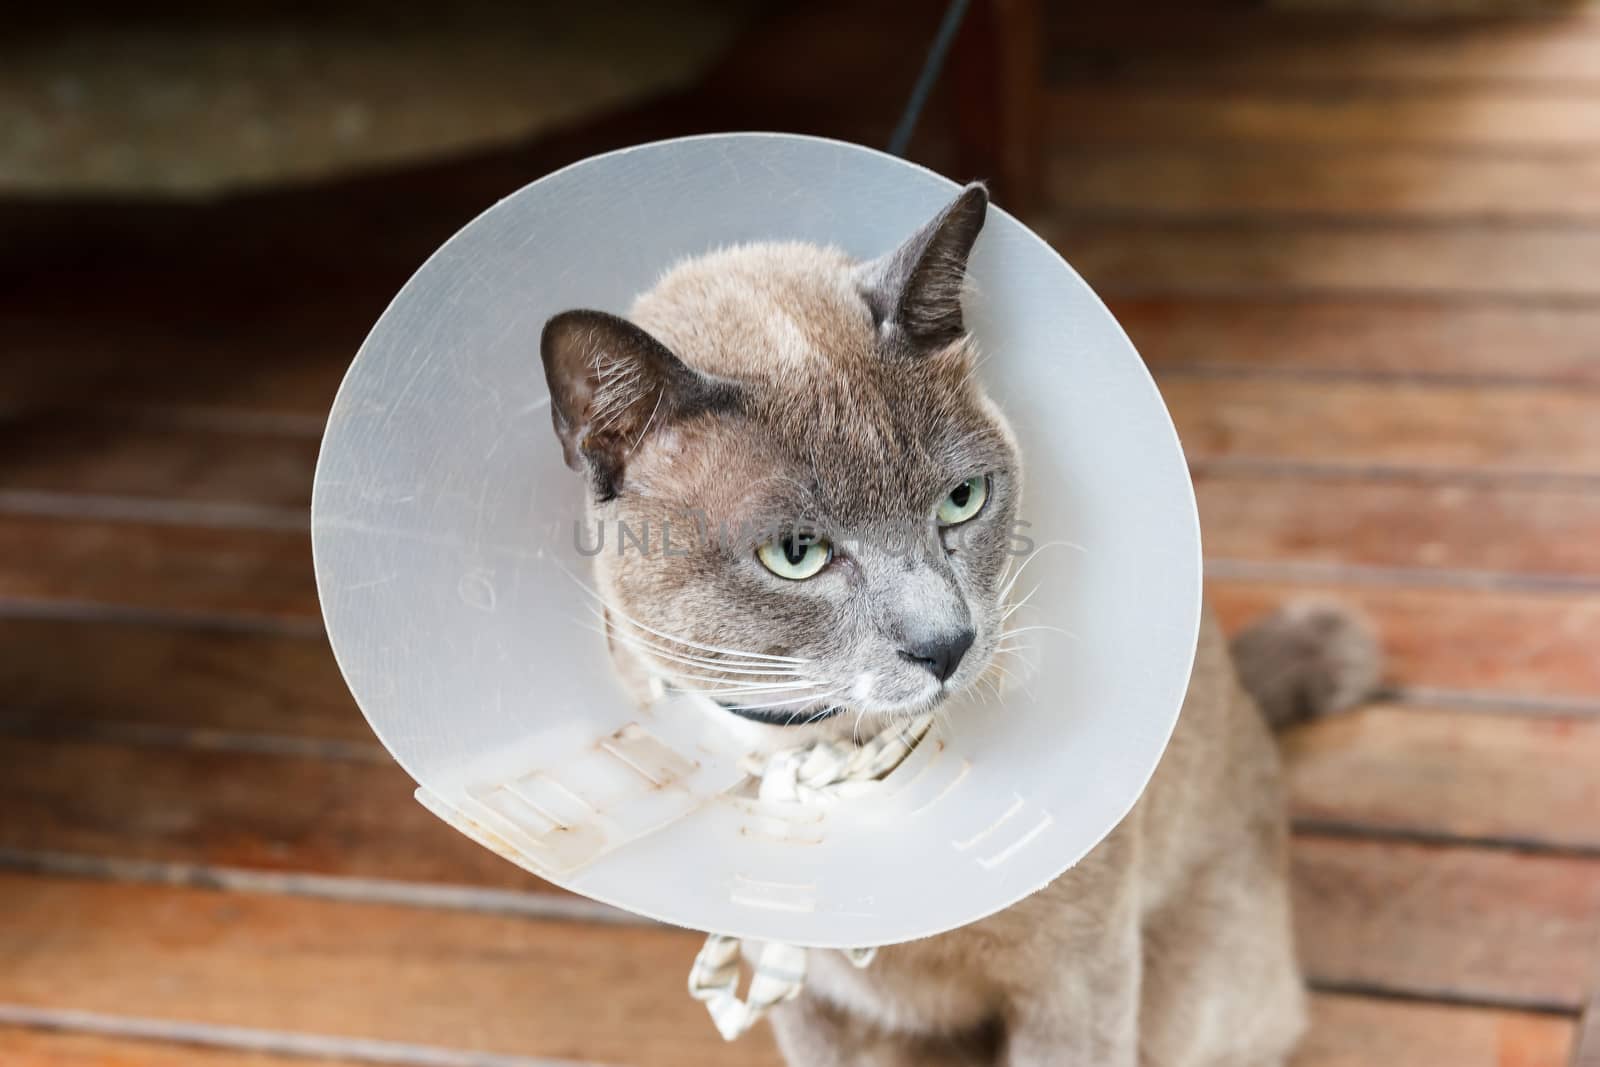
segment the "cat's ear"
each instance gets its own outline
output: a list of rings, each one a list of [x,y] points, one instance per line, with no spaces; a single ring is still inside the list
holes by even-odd
[[[896,250],[864,266],[861,276],[864,294],[880,329],[896,333],[921,351],[940,347],[960,338],[965,332],[960,301],[969,256],[984,223],[988,204],[987,190],[980,182],[972,184]]]
[[[546,324],[541,335],[541,354],[551,400],[552,418],[568,467],[589,474],[597,500],[609,500],[619,492],[628,458],[648,433],[695,411],[731,405],[737,399],[735,386],[701,374],[686,365],[649,333],[620,317],[593,310],[572,310],[555,315]]]

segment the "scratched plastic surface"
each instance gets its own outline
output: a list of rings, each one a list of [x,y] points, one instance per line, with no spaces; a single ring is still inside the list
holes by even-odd
[[[870,797],[822,812],[775,809],[736,795],[738,750],[709,713],[684,701],[640,711],[613,681],[603,638],[594,631],[586,563],[573,541],[584,486],[561,462],[536,348],[546,318],[578,305],[620,313],[676,259],[734,242],[780,238],[832,243],[865,258],[892,248],[956,193],[953,182],[860,146],[791,136],[746,134],[667,141],[590,159],[537,181],[486,211],[430,258],[398,295],[361,348],[330,415],[314,491],[313,534],[318,584],[331,641],[349,686],[377,734],[419,785],[419,799],[458,828],[549,880],[638,913],[696,929],[824,947],[883,944],[940,933],[1003,908],[1058,876],[1104,837],[1137,799],[1165,746],[1187,685],[1198,626],[1201,568],[1193,490],[1171,421],[1137,353],[1095,294],[1048,246],[996,207],[973,255],[967,319],[987,357],[981,375],[1018,430],[1026,463],[1023,531],[1041,546],[1018,589],[1039,587],[1028,607],[1031,677],[1002,696],[954,700],[934,735]]]

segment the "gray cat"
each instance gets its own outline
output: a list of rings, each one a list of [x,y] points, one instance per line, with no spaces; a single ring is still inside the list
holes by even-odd
[[[997,676],[1004,646],[1004,583],[1023,474],[1014,434],[978,382],[960,301],[968,257],[988,212],[986,190],[972,185],[893,253],[862,264],[835,250],[797,243],[741,245],[680,263],[635,303],[629,320],[581,309],[552,317],[541,340],[555,427],[569,465],[588,479],[590,522],[634,533],[633,550],[599,552],[594,561],[618,672],[642,702],[669,688],[710,695],[755,748],[787,747],[816,736],[859,737],[938,706],[948,695]],[[834,953],[815,952],[805,994],[772,1015],[781,1049],[794,1067],[989,1065],[1115,1067],[1265,1067],[1283,1063],[1304,1025],[1304,997],[1292,942],[1285,868],[1286,830],[1279,762],[1267,725],[1357,702],[1375,684],[1379,662],[1369,633],[1333,607],[1300,605],[1280,613],[1236,640],[1233,658],[1208,613],[1180,722],[1152,783],[1132,813],[1081,863],[1044,890],[991,918],[937,937],[883,949],[864,971]]]

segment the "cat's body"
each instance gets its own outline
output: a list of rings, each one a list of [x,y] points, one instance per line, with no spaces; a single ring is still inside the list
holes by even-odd
[[[781,1046],[794,1067],[975,1067],[979,1065],[1117,1067],[1262,1067],[1281,1064],[1304,1025],[1303,993],[1293,950],[1285,869],[1286,832],[1277,754],[1263,717],[1238,682],[1216,624],[1206,617],[1194,674],[1175,734],[1149,787],[1131,814],[1073,870],[1039,893],[986,920],[935,938],[881,949],[871,967],[858,972],[836,953],[814,953],[806,996],[773,1015]]]
[[[564,312],[546,326],[542,347],[555,424],[569,463],[589,480],[591,520],[616,527],[673,526],[679,553],[608,551],[596,557],[596,577],[620,674],[643,701],[664,688],[706,693],[713,713],[759,748],[791,747],[820,734],[857,737],[929,709],[994,672],[1007,651],[1006,575],[1023,474],[1014,436],[977,381],[974,348],[962,325],[960,286],[988,204],[981,187],[971,187],[898,250],[865,265],[812,245],[749,245],[681,263],[635,305],[630,322],[596,312]],[[1244,687],[1209,615],[1179,725],[1148,790],[1125,821],[1075,868],[1042,891],[989,919],[934,938],[884,949],[861,971],[833,952],[816,952],[805,994],[773,1014],[781,1045],[794,1067],[1048,1067],[1272,1067],[1283,1062],[1303,1024],[1303,995],[1293,950],[1285,869],[1285,816],[1277,755],[1265,720],[1245,689],[1267,699],[1274,720],[1323,710],[1358,699],[1376,671],[1369,638],[1336,611],[1290,611],[1239,639]]]

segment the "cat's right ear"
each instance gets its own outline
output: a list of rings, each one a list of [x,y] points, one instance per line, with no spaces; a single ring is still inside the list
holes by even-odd
[[[588,474],[597,500],[610,500],[621,491],[628,458],[647,433],[687,414],[730,405],[736,401],[735,387],[692,370],[650,334],[627,320],[600,311],[574,310],[557,314],[546,323],[541,336],[541,354],[551,400],[552,418],[568,467]]]
[[[966,278],[968,259],[984,223],[989,202],[986,186],[974,182],[896,250],[862,267],[863,294],[880,330],[891,332],[917,352],[933,351],[958,339],[965,333],[960,296]]]

